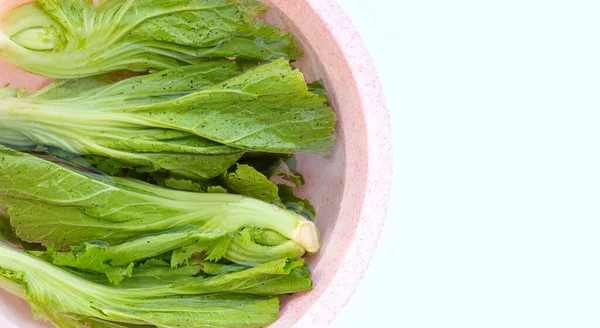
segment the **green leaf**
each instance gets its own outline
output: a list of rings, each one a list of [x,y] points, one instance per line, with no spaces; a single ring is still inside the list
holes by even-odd
[[[114,266],[127,266],[131,262],[160,255],[199,241],[207,246],[246,227],[255,227],[275,231],[308,251],[313,252],[319,249],[318,233],[313,223],[294,213],[259,200],[239,195],[218,193],[195,193],[167,189],[131,179],[101,176],[73,170],[52,162],[6,148],[0,147],[0,203],[5,205],[17,237],[29,242],[42,242],[60,249],[90,241],[103,241],[109,245],[110,264]]]
[[[235,172],[227,172],[222,175],[219,182],[232,193],[248,196],[268,202],[279,204],[291,211],[299,214],[314,222],[316,216],[316,212],[309,200],[302,198],[296,196],[292,187],[282,184],[276,184],[270,180],[263,174],[258,171],[252,166],[244,164],[237,164]],[[284,175],[289,180],[294,180],[301,185],[304,181],[301,175],[292,173],[282,160],[278,159],[273,166],[270,166],[268,170],[274,175]]]
[[[42,260],[6,246],[0,245],[0,286],[28,300],[35,318],[51,322],[60,327],[79,327],[94,321],[96,327],[130,327],[134,325],[168,327],[264,327],[276,320],[279,313],[278,297],[245,295],[237,295],[230,293],[220,293],[204,295],[208,290],[222,290],[236,292],[258,291],[283,292],[305,288],[307,283],[302,277],[296,275],[295,282],[282,289],[280,276],[291,275],[293,263],[286,263],[282,269],[276,269],[247,272],[244,278],[240,272],[228,280],[240,282],[237,288],[226,284],[226,275],[218,276],[222,281],[213,281],[199,277],[183,283],[157,282],[154,278],[148,287],[127,288],[122,286],[113,287],[94,283],[59,268]],[[257,290],[261,283],[268,286]],[[184,285],[191,287],[186,292]]]
[[[7,242],[13,244],[18,244],[20,241],[18,237],[15,234],[10,224],[10,219],[5,209],[0,206],[0,241]]]
[[[246,164],[251,166],[264,175],[269,178],[276,176],[280,177],[285,180],[290,182],[297,186],[302,186],[305,182],[304,177],[294,169],[290,168],[291,163],[295,169],[295,157],[291,155],[269,154],[262,153],[256,154],[247,153],[237,162],[240,164]]]
[[[208,250],[208,246],[203,243],[193,243],[183,247],[179,249],[173,250],[171,257],[171,264],[170,262],[171,267],[178,267],[184,265],[189,265],[191,257],[195,254],[206,252]]]
[[[8,13],[0,23],[1,30],[0,57],[17,67],[33,73],[58,79],[69,79],[122,70],[145,71],[149,69],[161,70],[201,62],[203,58],[236,57],[260,60],[266,60],[282,57],[294,59],[302,54],[290,35],[270,25],[254,21],[255,16],[267,10],[266,6],[255,0],[240,1],[231,0],[108,0],[96,5],[90,1],[64,0],[39,0],[34,3],[21,6]]]
[[[205,259],[209,261],[217,261],[226,256],[227,253],[233,240],[233,236],[227,235],[228,236],[223,236],[209,244],[206,254]]]
[[[271,203],[278,203],[280,200],[278,194],[277,186],[265,176],[248,165],[238,164],[233,172],[224,172],[219,180],[226,189],[233,193],[251,197]]]
[[[172,286],[172,290],[182,293],[190,294],[197,293],[217,293],[226,291],[238,293],[247,293],[257,295],[275,295],[288,294],[312,289],[312,282],[310,278],[310,272],[303,260],[293,261],[286,259],[280,259],[256,267],[238,271],[236,270],[227,270],[229,273],[213,276],[200,280],[198,279],[186,281]],[[206,267],[204,268],[209,271],[214,270],[214,268]]]
[[[132,277],[125,280],[119,286],[123,288],[145,288],[169,285],[189,281],[195,279],[201,279],[202,265],[198,263],[194,263],[173,269],[169,264],[163,262],[164,265],[158,265],[152,260],[146,262],[138,267],[133,269]]]
[[[281,177],[285,180],[290,182],[297,186],[305,185],[304,177],[299,172],[291,170],[288,166],[284,161],[280,159],[280,160],[273,165],[270,170],[269,175],[270,177],[277,176]]]
[[[169,103],[190,92],[201,90],[239,74],[240,70],[235,63],[225,60],[215,60],[197,65],[128,79],[109,85],[95,81],[104,77],[57,82],[33,96],[6,102],[0,100],[0,117],[5,120],[0,126],[7,129],[0,140],[17,148],[37,147],[40,143],[54,149],[52,153],[63,157],[64,151],[74,154],[84,154],[88,162],[111,174],[116,174],[123,169],[134,169],[141,172],[165,171],[190,179],[209,179],[219,175],[239,159],[244,152],[173,127],[133,121],[122,114],[110,113],[109,109],[116,106],[124,110],[144,104]],[[98,87],[86,88],[90,84]],[[55,148],[63,149],[62,154]],[[25,135],[21,131],[31,131]],[[85,108],[79,105],[85,103]]]
[[[0,204],[0,243],[8,244],[14,246],[20,246],[23,250],[40,251],[45,250],[45,247],[39,244],[35,243],[29,243],[22,240],[16,235],[14,230],[10,224],[10,219],[8,214],[5,208]]]
[[[255,60],[251,60],[238,58],[236,61],[238,65],[242,71],[246,71],[254,68],[258,65],[261,64]]]
[[[314,82],[307,85],[308,86],[308,90],[313,93],[318,94],[326,95],[325,87],[324,85],[324,81],[321,79],[315,81]]]
[[[177,190],[193,192],[207,192],[207,187],[198,181],[194,181],[185,179],[180,179],[172,177],[160,177],[155,175],[155,179],[158,181],[158,185],[168,188]]]
[[[210,193],[228,193],[227,189],[226,189],[221,186],[210,186],[207,188],[207,192]]]
[[[282,184],[278,184],[279,197],[287,209],[296,213],[300,214],[310,220],[314,222],[316,217],[316,211],[312,204],[307,199],[301,198],[296,196],[293,188],[287,185]]]
[[[133,261],[126,266],[114,266],[109,264],[109,255],[106,246],[93,244],[89,243],[85,243],[69,252],[61,252],[51,251],[48,255],[52,257],[52,263],[61,266],[65,266],[82,270],[106,274],[111,283],[118,284],[126,277],[131,277],[133,268]]]
[[[223,173],[219,181],[223,186],[233,193],[244,195],[265,201],[278,204],[293,212],[297,213],[314,222],[316,216],[316,212],[309,200],[302,198],[296,196],[292,187],[282,184],[276,184],[270,180],[263,174],[257,171],[254,167],[244,164],[237,164],[235,171]],[[275,164],[268,169],[273,175],[284,175],[286,180],[295,180],[299,185],[304,182],[303,178],[299,173],[295,176],[280,158]]]
[[[172,124],[177,121],[179,129],[188,131],[220,143],[239,148],[278,153],[305,153],[329,155],[331,146],[335,143],[334,127],[336,119],[326,97],[309,92],[301,72],[292,68],[286,60],[278,59],[250,70],[213,87],[178,99],[177,103],[171,103],[168,111],[164,110],[166,104],[160,103],[132,108],[125,112],[157,124]],[[115,112],[124,112],[121,108]]]
[[[208,275],[222,275],[241,271],[247,269],[247,267],[238,265],[229,265],[218,263],[207,261],[201,262],[202,271]]]
[[[86,155],[90,161],[110,173],[116,173],[121,169],[134,169],[141,172],[162,171],[188,179],[205,180],[219,175],[236,162],[246,150],[254,150],[281,153],[313,153],[327,156],[335,140],[334,128],[335,115],[323,97],[308,92],[301,72],[292,69],[286,60],[277,60],[228,79],[223,82],[221,78],[238,74],[240,70],[233,61],[218,60],[128,79],[113,84],[85,90],[65,98],[50,98],[45,92],[26,98],[6,98],[0,100],[0,142],[20,149],[39,145],[60,148],[68,152]],[[294,175],[288,179],[301,182],[296,173],[289,171]],[[190,83],[196,91],[190,91]]]

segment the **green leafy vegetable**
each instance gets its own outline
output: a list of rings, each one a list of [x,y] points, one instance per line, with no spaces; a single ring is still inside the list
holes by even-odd
[[[171,256],[171,266],[176,267],[189,264],[193,255],[203,253],[207,260],[216,261],[224,258],[238,264],[249,266],[255,266],[283,258],[289,258],[296,259],[304,255],[305,250],[296,243],[273,231],[265,231],[255,228],[244,228],[232,237],[226,236],[214,239],[204,240],[193,239],[189,240],[181,240],[176,233],[167,232],[147,238],[143,238],[117,245],[111,246],[104,243],[85,243],[67,252],[58,252],[53,249],[43,252],[36,252],[35,254],[54,264],[88,272],[105,274],[111,283],[119,284],[123,279],[132,276],[132,269],[135,261],[165,253],[173,249]],[[258,243],[265,240],[265,236],[280,238],[277,243]],[[172,248],[185,243],[192,243],[177,249]],[[155,248],[151,251],[146,250],[148,243]]]
[[[289,35],[268,24],[253,21],[255,16],[265,11],[267,7],[254,0],[105,0],[96,5],[89,1],[67,0],[37,0],[37,2],[24,5],[13,10],[0,22],[0,57],[20,68],[37,74],[60,79],[84,77],[119,70],[144,71],[148,69],[161,70],[200,62],[203,57],[235,57],[262,60],[284,57],[294,59],[302,54]]]
[[[150,122],[155,125],[177,126],[177,128],[233,147],[261,151],[279,153],[306,153],[328,155],[335,140],[334,130],[335,116],[329,104],[326,96],[313,94],[308,91],[302,73],[292,68],[286,60],[278,59],[245,72],[222,83],[166,103],[162,102],[128,109],[119,108],[110,112],[120,112],[130,117]],[[169,110],[164,110],[167,105]]]
[[[200,294],[223,290],[236,290],[242,293],[267,293],[271,295],[309,289],[310,285],[302,264],[297,262],[279,262],[260,270],[250,269],[205,279],[201,278],[189,280],[180,284],[170,281],[164,282],[159,279],[144,283],[138,281],[135,288],[119,287],[112,287],[91,282],[77,275],[70,273],[42,260],[6,246],[0,244],[0,287],[28,300],[34,313],[37,318],[54,323],[60,327],[78,328],[84,325],[99,327],[132,327],[132,325],[150,325],[160,327],[264,327],[277,319],[279,311],[278,297],[215,293],[207,295]]]
[[[202,89],[240,73],[235,63],[224,60],[218,60],[156,74],[128,79],[115,84],[101,84],[97,88],[79,90],[81,80],[56,82],[33,96],[26,98],[0,100],[0,117],[5,120],[0,126],[6,127],[0,141],[18,147],[33,147],[38,144],[61,148],[71,153],[91,155],[87,160],[113,175],[123,168],[134,168],[140,171],[152,172],[162,170],[196,179],[211,178],[221,173],[242,155],[241,151],[186,132],[150,124],[140,124],[122,115],[104,111],[112,106],[134,107],[141,103],[151,104],[161,99],[167,101],[177,94]]]
[[[128,79],[112,84],[79,91],[77,81],[58,82],[32,96],[25,98],[0,98],[0,142],[19,148],[34,147],[39,144],[59,148],[72,153],[88,155],[91,162],[110,173],[115,173],[122,168],[132,168],[144,172],[165,171],[192,179],[209,179],[220,174],[237,161],[246,149],[274,152],[302,152],[326,155],[335,140],[334,129],[335,117],[325,97],[308,93],[301,73],[291,68],[288,62],[282,59],[258,67],[229,79],[240,71],[234,62],[218,60]]]
[[[107,258],[113,266],[127,266],[130,262],[151,257],[195,243],[205,245],[208,250],[216,250],[224,238],[232,238],[232,247],[225,247],[225,255],[259,263],[262,251],[265,259],[270,260],[269,254],[274,252],[273,248],[257,249],[253,243],[248,242],[236,244],[238,234],[244,227],[253,227],[275,231],[288,239],[290,244],[276,246],[286,254],[298,254],[298,249],[314,253],[320,246],[316,225],[291,211],[255,199],[239,195],[219,193],[192,193],[167,189],[130,179],[104,177],[72,170],[52,162],[6,148],[0,148],[0,202],[5,205],[16,233],[21,239],[31,242],[42,242],[61,249],[87,241],[100,240],[110,245]]]

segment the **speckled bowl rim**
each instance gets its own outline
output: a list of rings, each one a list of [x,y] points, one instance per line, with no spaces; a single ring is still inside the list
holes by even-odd
[[[350,299],[368,267],[377,245],[385,221],[391,188],[392,168],[391,130],[388,110],[385,104],[385,97],[373,62],[360,36],[338,3],[333,0],[306,0],[323,23],[328,27],[351,70],[362,103],[368,146],[368,160],[367,181],[362,212],[349,247],[336,274],[320,297],[300,319],[295,323],[294,327],[309,327],[326,326],[330,324]],[[344,24],[338,23],[344,20]]]

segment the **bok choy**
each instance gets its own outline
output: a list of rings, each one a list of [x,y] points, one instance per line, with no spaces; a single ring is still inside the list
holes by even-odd
[[[88,274],[64,270],[40,259],[0,243],[0,287],[28,301],[36,318],[51,322],[62,328],[99,327],[134,327],[148,325],[159,327],[225,327],[264,327],[277,319],[279,312],[278,295],[311,289],[309,273],[302,261],[279,260],[254,268],[225,268],[221,265],[208,263],[193,265],[177,270],[166,267],[158,260],[151,260],[135,269],[129,285],[111,287],[93,280],[102,280]]]
[[[93,78],[55,82],[34,95],[0,97],[0,143],[17,147],[52,146],[74,153],[109,158],[113,167],[135,168],[148,172],[163,170],[194,179],[210,179],[220,174],[237,161],[245,150],[279,153],[308,153],[328,155],[335,140],[334,130],[335,116],[325,96],[309,92],[300,72],[291,68],[287,60],[279,59],[241,73],[235,62],[216,60],[137,77],[106,85]]]
[[[39,0],[13,9],[0,23],[0,57],[17,67],[33,73],[59,79],[69,79],[90,76],[120,70],[145,71],[149,69],[161,70],[200,62],[207,57],[232,57],[265,60],[281,57],[293,59],[302,54],[289,35],[268,24],[254,21],[254,17],[268,9],[255,0],[103,0],[97,5],[90,0]]]
[[[41,243],[61,250],[88,241],[93,243],[71,250],[76,254],[88,253],[78,261],[74,255],[71,259],[63,257],[56,260],[60,264],[108,274],[126,267],[136,261],[174,251],[172,255],[172,265],[177,266],[185,262],[195,253],[205,253],[206,259],[215,261],[224,258],[240,264],[255,265],[284,257],[297,258],[306,252],[315,253],[320,247],[319,233],[314,223],[300,215],[279,206],[245,196],[225,193],[195,193],[167,189],[131,179],[101,176],[76,170],[27,154],[2,147],[0,151],[0,202],[5,207],[16,235],[24,241]],[[280,238],[264,238],[263,230]],[[89,259],[99,257],[100,263],[90,265]],[[273,243],[260,243],[267,239],[280,239]]]
[[[10,84],[0,87],[0,287],[28,301],[35,318],[52,323],[59,328],[230,328],[256,328],[271,325],[279,316],[279,297],[312,289],[311,273],[302,256],[316,254],[321,247],[315,208],[297,187],[314,182],[315,174],[301,175],[295,155],[330,156],[335,143],[336,116],[330,105],[323,80],[308,84],[303,75],[290,64],[303,54],[289,34],[261,21],[268,8],[256,0],[34,0],[27,4],[8,10],[0,19],[0,59],[25,71],[55,79],[34,93]]]

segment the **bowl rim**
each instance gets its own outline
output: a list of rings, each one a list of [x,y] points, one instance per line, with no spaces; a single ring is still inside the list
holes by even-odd
[[[317,300],[300,318],[294,325],[295,328],[328,326],[335,318],[351,298],[364,275],[375,252],[386,217],[390,196],[392,176],[392,144],[389,114],[381,84],[372,59],[358,32],[340,5],[334,0],[305,0],[316,15],[331,33],[342,55],[349,65],[353,79],[358,91],[364,115],[368,148],[368,164],[366,188],[359,221],[350,244],[337,272],[329,284]]]

